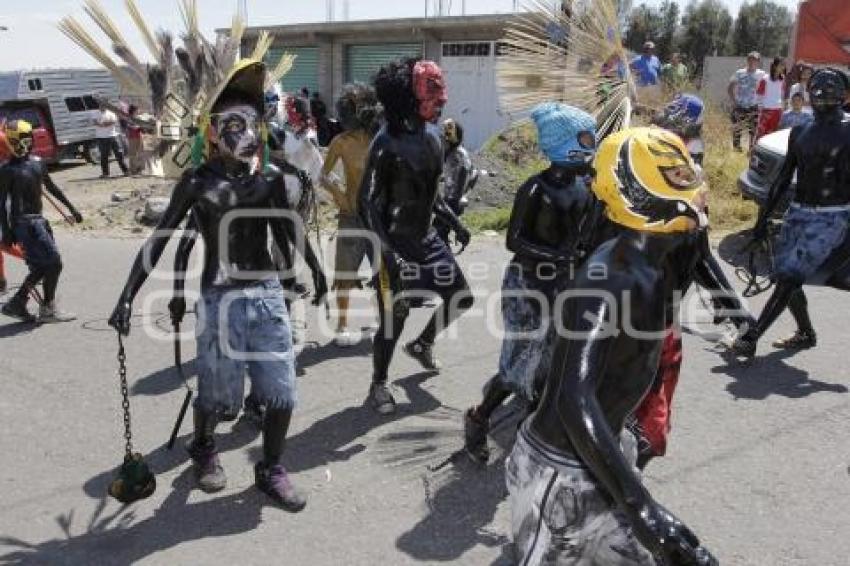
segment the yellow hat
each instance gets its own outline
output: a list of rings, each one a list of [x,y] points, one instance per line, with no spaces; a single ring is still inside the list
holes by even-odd
[[[709,222],[700,202],[707,187],[701,171],[692,160],[686,147],[678,136],[660,128],[641,127],[627,129],[608,136],[599,146],[594,163],[596,177],[593,183],[593,192],[605,204],[607,217],[616,224],[638,231],[660,233],[688,232],[695,226],[706,227]]]
[[[23,157],[31,151],[33,140],[33,129],[31,124],[24,120],[13,120],[5,125],[4,131],[6,143],[11,153],[17,157]]]

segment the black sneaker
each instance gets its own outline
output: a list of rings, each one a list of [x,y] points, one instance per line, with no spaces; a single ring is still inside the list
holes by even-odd
[[[736,339],[731,346],[731,351],[738,357],[750,358],[754,357],[756,353],[757,341],[751,339],[743,336]]]
[[[387,415],[395,413],[396,409],[396,403],[386,383],[372,383],[367,400],[367,401],[378,414]]]
[[[226,486],[226,475],[220,463],[219,458],[213,442],[202,444],[193,441],[187,446],[187,450],[192,460],[196,478],[200,489],[207,493],[213,493],[223,490]]]
[[[437,371],[441,370],[441,364],[434,354],[433,349],[433,345],[426,344],[418,340],[416,340],[405,345],[404,350],[407,354],[418,361],[426,370]]]
[[[481,464],[485,464],[489,461],[490,451],[487,442],[487,435],[489,431],[489,422],[482,420],[475,415],[475,410],[472,408],[467,410],[464,416],[464,437],[465,449],[471,458],[476,462]]]
[[[24,322],[33,323],[37,321],[37,318],[27,310],[25,303],[14,298],[3,306],[0,312],[5,315],[19,320]]]
[[[255,466],[255,480],[257,488],[268,496],[284,509],[290,512],[298,512],[304,509],[306,505],[306,500],[295,488],[283,465],[266,466],[263,462],[258,462]]]
[[[817,339],[815,334],[798,330],[791,336],[787,338],[778,340],[773,343],[773,347],[780,349],[797,350],[801,350],[813,348],[817,345]]]

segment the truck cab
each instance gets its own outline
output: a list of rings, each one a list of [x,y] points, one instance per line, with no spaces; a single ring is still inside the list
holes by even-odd
[[[770,188],[779,175],[786,157],[791,129],[783,129],[761,137],[753,148],[750,155],[749,167],[741,173],[738,179],[738,187],[744,198],[754,201],[761,206],[766,202]],[[788,192],[788,199],[777,207],[777,214],[784,213],[795,187],[796,175]]]

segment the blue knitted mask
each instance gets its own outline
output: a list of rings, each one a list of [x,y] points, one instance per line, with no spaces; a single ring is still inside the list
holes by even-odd
[[[593,159],[595,152],[596,123],[593,117],[580,109],[561,103],[544,103],[537,106],[532,112],[531,117],[537,128],[540,148],[544,155],[552,162],[556,164],[570,166],[578,166],[587,164]]]

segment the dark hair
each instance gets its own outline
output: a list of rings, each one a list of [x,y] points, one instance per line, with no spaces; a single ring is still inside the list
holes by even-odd
[[[138,111],[138,107],[136,105],[132,104],[130,104],[128,108],[128,114],[131,114],[137,111]]]
[[[771,80],[785,79],[785,71],[780,75],[776,73],[780,65],[785,65],[785,59],[780,57],[775,57],[772,62],[770,68],[770,76]]]
[[[380,68],[374,79],[374,84],[377,97],[383,108],[388,125],[392,129],[403,127],[405,122],[415,116],[418,108],[418,102],[413,91],[413,70],[419,58],[406,58],[401,60],[392,62]]]
[[[804,96],[802,92],[795,92],[791,97],[792,100],[799,97],[800,99],[804,100]]]
[[[336,105],[337,114],[343,126],[347,129],[362,129],[367,132],[371,132],[378,113],[378,103],[375,91],[371,86],[360,83],[345,84]]]

